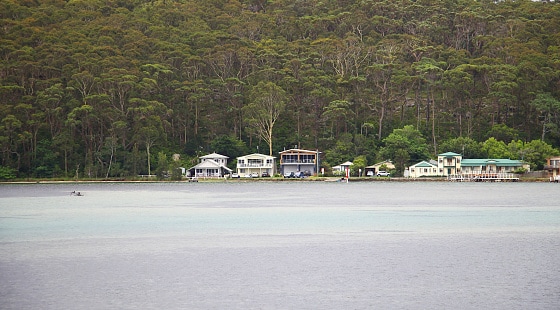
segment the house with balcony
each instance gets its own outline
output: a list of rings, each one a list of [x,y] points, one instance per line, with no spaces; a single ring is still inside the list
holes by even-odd
[[[187,177],[200,177],[204,178],[209,177],[223,177],[226,175],[231,174],[232,170],[227,167],[227,162],[229,157],[217,153],[214,153],[199,157],[199,163],[195,166],[189,169],[188,168]]]
[[[317,175],[320,168],[320,152],[316,151],[300,149],[290,149],[279,152],[280,156],[280,173],[285,174],[293,172],[308,172],[312,175]]]
[[[514,173],[517,169],[523,168],[529,171],[530,165],[519,160],[501,159],[463,159],[461,166],[461,174],[470,174],[485,173],[489,174],[502,173]]]
[[[544,166],[544,171],[548,171],[548,175],[550,179],[550,181],[559,182],[560,182],[560,156],[554,156],[556,157],[551,157],[546,159],[546,163]]]
[[[237,164],[236,169],[237,173],[241,176],[246,176],[251,174],[256,173],[261,177],[265,172],[270,176],[276,175],[276,159],[275,157],[257,153],[253,154],[237,157]]]
[[[504,175],[511,175],[518,169],[523,168],[528,172],[530,169],[530,165],[520,160],[502,159],[463,159],[461,154],[450,152],[438,154],[437,165],[437,170],[435,174],[433,172],[433,163],[422,162],[409,167],[408,169],[410,177],[429,176],[426,174],[430,172],[430,176],[441,176],[454,177],[461,176],[461,179],[466,178],[472,178],[483,175],[493,178],[505,178]]]
[[[560,156],[555,156],[557,157],[546,158],[547,162],[544,166],[544,170],[548,171],[550,179],[556,181],[560,180]]]
[[[447,152],[438,155],[437,163],[438,169],[438,175],[441,176],[455,175],[460,173],[461,167],[462,155],[452,152]]]

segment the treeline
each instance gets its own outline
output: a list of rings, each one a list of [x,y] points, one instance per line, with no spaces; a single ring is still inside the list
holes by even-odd
[[[424,157],[451,150],[441,148],[461,137],[480,144],[492,138],[507,145],[519,142],[526,148],[537,139],[555,151],[560,144],[560,7],[556,2],[510,1],[430,0],[409,1],[367,0],[358,1],[274,0],[1,0],[0,7],[0,119],[1,174],[24,177],[120,177],[152,173],[152,169],[172,162],[188,166],[198,154],[217,151],[233,158],[249,152],[274,153],[293,146],[323,151],[326,166],[361,157],[370,164],[387,156],[388,138],[396,130],[416,130],[425,140]],[[417,157],[402,156],[403,166]],[[173,154],[181,154],[179,162],[171,160]]]

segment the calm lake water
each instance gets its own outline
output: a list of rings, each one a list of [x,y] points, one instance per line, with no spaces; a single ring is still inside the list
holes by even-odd
[[[560,185],[551,183],[410,183],[388,182],[349,183],[309,182],[230,182],[224,183],[122,183],[0,185],[0,309],[560,309]],[[71,191],[80,191],[84,196],[70,196]]]

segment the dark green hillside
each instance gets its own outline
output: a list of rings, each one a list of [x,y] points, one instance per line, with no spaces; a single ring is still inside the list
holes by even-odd
[[[527,159],[527,154],[537,154],[531,163],[542,166],[543,157],[556,153],[560,143],[560,5],[555,2],[431,0],[408,1],[222,0],[0,0],[0,143],[2,171],[22,177],[122,177],[167,170],[173,154],[181,154],[182,165],[189,166],[196,155],[215,151],[233,157],[249,152],[273,153],[295,146],[323,151],[326,166],[361,157],[369,164],[391,154],[404,163],[442,151],[471,152],[478,155],[498,154],[512,158]],[[399,141],[400,131],[422,139]]]

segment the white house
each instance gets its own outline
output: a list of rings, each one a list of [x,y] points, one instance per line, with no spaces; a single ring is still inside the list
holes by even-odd
[[[199,157],[199,163],[193,167],[188,170],[187,176],[194,177],[223,177],[224,175],[231,174],[232,170],[227,167],[227,161],[229,157],[215,153],[214,153]]]
[[[433,163],[425,161],[423,161],[409,167],[408,170],[408,177],[414,178],[423,177],[427,177],[438,176],[438,166]]]
[[[256,173],[261,176],[266,172],[269,176],[273,176],[276,172],[276,159],[275,157],[257,153],[253,154],[237,157],[237,165],[236,169],[238,174],[241,176],[245,176],[249,174]]]
[[[526,163],[520,160],[502,159],[463,159],[461,154],[450,152],[438,154],[437,167],[435,163],[421,162],[408,168],[410,177],[431,176],[452,176],[461,175],[465,176],[469,175],[488,174],[512,173],[518,169],[523,168],[529,171],[531,167]],[[436,171],[433,170],[435,166]]]

